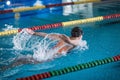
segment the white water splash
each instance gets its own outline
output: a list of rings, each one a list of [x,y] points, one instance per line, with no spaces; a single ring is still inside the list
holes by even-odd
[[[45,61],[50,59],[54,59],[52,58],[55,57],[56,52],[57,54],[58,49],[51,49],[52,47],[51,46],[55,44],[56,40],[53,40],[53,41],[47,38],[49,36],[47,36],[43,39],[44,38],[40,39],[42,38],[38,36],[36,37],[33,36],[32,38],[32,35],[28,34],[25,30],[26,29],[23,30],[15,36],[14,37],[13,39],[14,49],[19,50],[26,50],[34,52],[33,53],[32,57],[36,60],[39,61]]]
[[[13,25],[5,24],[5,26],[4,24],[5,28],[1,29],[5,31],[10,30],[18,29],[19,28],[14,28],[14,26]]]
[[[27,33],[25,29],[23,30],[19,33],[13,38],[14,49],[21,50],[26,50],[30,51],[28,50],[32,51],[33,55],[31,54],[32,57],[36,60],[41,62],[44,61],[50,60],[59,56],[56,54],[61,47],[64,47],[62,46],[58,48],[54,49],[53,50],[53,46],[56,44],[57,40],[52,40],[48,39],[48,35],[49,36],[48,34],[45,38],[40,39],[42,38],[39,36],[33,36]],[[77,47],[77,50],[84,50],[88,49],[87,44],[88,43],[84,40],[81,40],[79,44],[80,46]],[[63,52],[63,55],[67,54],[65,53],[67,52]]]
[[[55,44],[56,40],[50,41],[52,40],[48,39],[48,36],[50,35],[48,35],[43,39],[35,46],[33,50],[34,54],[33,53],[33,58],[39,61],[45,61],[51,59],[53,59],[55,56],[58,50],[59,49],[54,49],[51,47]]]
[[[79,45],[79,46],[75,47],[79,50],[84,50],[88,49],[87,42],[86,40],[80,40]]]
[[[29,40],[30,39],[32,35],[29,35],[25,30],[24,28],[22,31],[15,36],[14,37],[13,39],[14,49],[20,50],[27,49],[31,49],[26,47],[28,46],[26,45]]]

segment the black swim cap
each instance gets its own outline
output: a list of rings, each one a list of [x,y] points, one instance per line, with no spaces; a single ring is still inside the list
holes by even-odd
[[[83,33],[83,31],[78,27],[74,27],[71,31],[71,36],[74,37],[78,37],[82,35]]]

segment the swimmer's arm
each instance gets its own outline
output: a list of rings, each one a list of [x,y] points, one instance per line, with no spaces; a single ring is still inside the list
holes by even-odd
[[[30,29],[26,29],[26,30],[29,34],[34,35],[45,37],[45,36],[49,34],[42,32],[34,32],[34,31]],[[51,34],[47,37],[54,40],[55,39],[60,39],[60,35],[62,34]]]
[[[60,39],[61,34],[51,34],[47,37],[54,40],[60,40],[61,38]]]
[[[30,29],[26,29],[26,30],[29,34],[34,35],[45,37],[45,36],[49,34],[42,32],[34,32],[34,31]],[[48,37],[48,38],[53,39],[58,39],[56,40],[61,39],[63,38],[61,37],[66,35],[61,34],[50,34]],[[66,36],[66,38],[67,38],[67,37]]]
[[[26,29],[26,30],[29,34],[34,35],[45,37],[47,34],[48,33],[40,32],[34,32],[34,31],[30,29]]]
[[[35,35],[45,37],[47,34],[48,33],[38,32],[34,32],[33,35]]]

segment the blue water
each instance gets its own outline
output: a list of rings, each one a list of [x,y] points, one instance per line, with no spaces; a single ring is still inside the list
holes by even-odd
[[[49,71],[54,70],[60,69],[66,67],[88,62],[114,56],[120,54],[120,28],[120,23],[114,24],[106,24],[106,22],[102,22],[98,23],[93,23],[89,24],[79,25],[82,29],[84,31],[83,40],[86,40],[89,48],[83,51],[77,50],[71,52],[65,56],[62,56],[58,58],[56,58],[50,61],[38,64],[27,64],[8,69],[9,70],[4,71],[0,71],[0,80],[14,80],[18,78],[29,76],[31,75]],[[17,20],[12,18],[1,20],[0,21],[0,31],[4,31],[4,29],[25,28],[31,27],[34,26],[47,24],[61,22],[79,19],[82,19],[87,18],[92,16],[90,15],[89,17],[87,13],[80,12],[72,13],[66,16],[61,14],[61,12],[64,12],[59,10],[55,12],[59,14],[50,13],[42,14],[37,14],[21,17],[21,18]],[[44,80],[116,80],[114,79],[120,80],[120,62],[116,62],[114,63],[106,64],[104,65],[75,72],[59,76],[46,79]],[[13,48],[14,44],[12,42],[15,35],[11,35],[9,36],[0,36],[0,61],[4,61],[8,60],[8,61],[4,63],[8,63],[14,61],[14,58],[18,57],[18,54],[32,54],[24,50],[17,50]],[[117,8],[118,5],[120,5],[119,3],[107,3],[106,5],[102,4],[94,4],[92,17],[97,16],[106,15],[116,13],[120,13],[120,11],[119,7]],[[65,34],[69,36],[70,36],[70,34],[71,28],[75,27],[74,26],[70,26],[68,27],[63,27],[45,30],[38,30],[40,31],[50,33],[58,33]],[[1,67],[4,64],[0,64]]]

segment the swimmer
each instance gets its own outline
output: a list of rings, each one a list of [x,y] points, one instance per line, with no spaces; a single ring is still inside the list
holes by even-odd
[[[74,27],[71,32],[71,36],[70,37],[63,34],[49,34],[48,38],[55,40],[59,40],[58,43],[53,47],[55,48],[57,48],[62,47],[58,50],[57,54],[61,54],[62,52],[66,52],[66,53],[70,50],[77,46],[79,46],[79,44],[78,44],[82,38],[83,31],[78,27]],[[29,34],[33,35],[40,36],[44,37],[48,35],[47,33],[39,32],[35,32],[30,29],[26,29]],[[66,44],[68,45],[65,45]]]
[[[82,38],[83,31],[78,27],[74,27],[71,31],[71,36],[70,37],[66,35],[62,34],[49,34],[48,39],[49,38],[53,40],[58,40],[58,43],[52,48],[60,48],[56,54],[60,54],[59,55],[63,52],[67,53],[69,51],[77,46],[79,46],[79,43]],[[42,63],[36,60],[32,57],[31,56],[28,60],[28,58],[24,58],[16,59],[12,64],[7,67],[8,68],[9,67],[13,67],[24,64],[29,64]],[[35,32],[30,29],[26,29],[26,30],[29,34],[43,37],[47,36],[48,34],[43,32]]]

